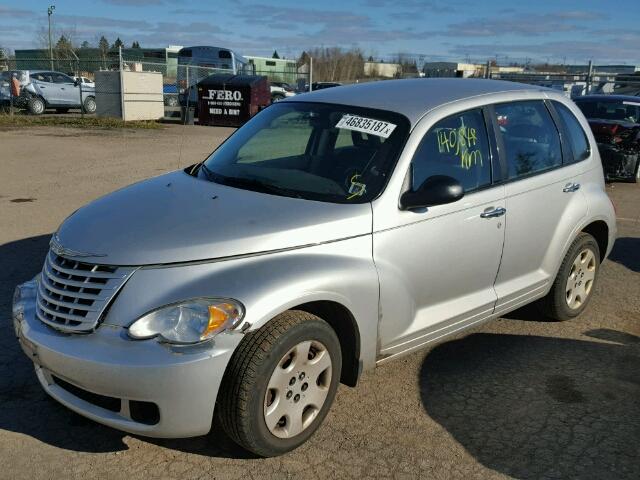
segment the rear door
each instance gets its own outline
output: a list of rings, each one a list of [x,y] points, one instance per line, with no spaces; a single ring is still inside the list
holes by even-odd
[[[574,235],[573,231],[587,212],[587,203],[580,189],[580,179],[583,168],[581,163],[571,163],[568,158],[570,151],[568,146],[563,148],[558,117],[550,103],[540,100],[529,100],[494,105],[494,118],[506,181],[505,186],[507,218],[505,225],[505,240],[501,264],[496,280],[495,288],[498,298],[496,314],[504,313],[528,302],[546,292],[554,279],[566,242]]]
[[[52,78],[53,72],[35,72],[30,75],[31,81],[35,85],[36,89],[42,96],[48,105],[58,105],[62,102],[61,98],[62,94],[58,84],[54,83]]]

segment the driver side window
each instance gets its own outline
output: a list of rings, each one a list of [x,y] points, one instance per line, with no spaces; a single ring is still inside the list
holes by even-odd
[[[414,156],[412,163],[413,172],[412,181],[413,190],[417,190],[426,179],[435,175],[444,175],[452,177],[459,181],[463,187],[466,193],[491,184],[491,165],[488,138],[483,114],[481,108],[455,114],[442,120],[433,126],[423,139]]]

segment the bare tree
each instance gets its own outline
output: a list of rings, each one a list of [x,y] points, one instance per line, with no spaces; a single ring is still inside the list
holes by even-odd
[[[314,80],[321,81],[354,81],[364,76],[364,55],[360,49],[354,48],[347,50],[336,47],[324,47],[311,50],[309,54],[313,59],[313,70]]]

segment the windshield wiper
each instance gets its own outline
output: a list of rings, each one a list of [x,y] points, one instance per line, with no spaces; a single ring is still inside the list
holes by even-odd
[[[219,174],[212,171],[203,163],[202,168],[207,177],[213,182],[228,186],[243,188],[264,193],[268,193],[297,198],[303,198],[299,192],[295,190],[264,182],[257,178],[232,177]]]

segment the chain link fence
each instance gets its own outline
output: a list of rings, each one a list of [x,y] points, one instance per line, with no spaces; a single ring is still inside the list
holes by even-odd
[[[640,96],[640,74],[621,74],[594,72],[596,73],[572,74],[555,73],[551,74],[539,73],[512,73],[508,74],[492,73],[489,78],[505,80],[541,86],[561,91],[567,96],[571,98],[592,94]]]
[[[44,79],[53,82],[46,95],[50,95],[61,84],[66,84],[64,94],[72,98],[56,110],[60,112],[72,110],[88,113],[101,110],[100,102],[107,102],[115,108],[121,95],[121,86],[112,81],[95,83],[97,71],[130,71],[154,74],[161,78],[161,93],[154,92],[153,102],[162,103],[164,119],[183,120],[185,111],[197,104],[197,84],[213,74],[231,74],[230,70],[203,66],[185,65],[159,59],[151,61],[131,58],[121,58],[116,51],[97,58],[35,58],[5,59],[2,66],[8,71],[0,71],[0,108],[12,111],[17,109],[41,113],[33,110],[45,106],[29,105],[31,95],[26,87],[31,80],[27,72],[50,72]],[[490,78],[506,80],[542,86],[559,90],[572,98],[589,94],[615,94],[640,96],[640,73],[630,74],[598,72],[573,74],[563,73],[498,73],[492,72]],[[276,101],[285,97],[308,91],[311,77],[309,65],[296,66],[283,70],[253,71],[255,75],[266,76],[270,83],[272,100]],[[136,89],[126,92],[137,101],[151,98],[151,89],[141,83]],[[358,82],[381,80],[363,76]],[[19,88],[15,88],[13,77],[19,81]],[[147,76],[157,84],[156,76]],[[76,82],[75,86],[68,85],[68,81]]]

